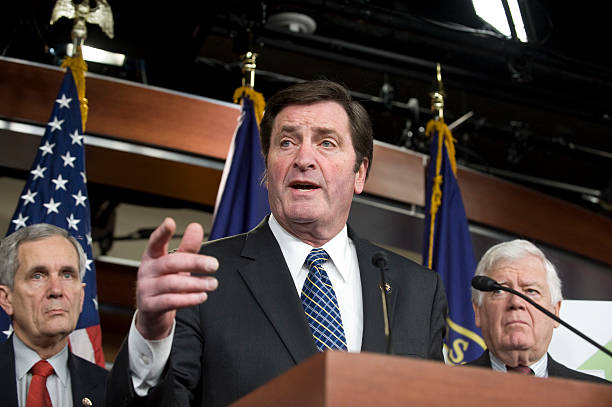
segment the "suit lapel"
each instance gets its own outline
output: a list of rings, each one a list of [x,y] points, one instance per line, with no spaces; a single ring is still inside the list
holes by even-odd
[[[6,404],[8,406],[17,406],[18,402],[15,367],[15,362],[12,336],[5,342],[0,344],[0,377],[2,378],[0,381],[0,392],[2,399],[2,404]]]
[[[103,395],[104,389],[104,381],[100,382],[100,376],[94,374],[94,370],[89,367],[85,361],[78,359],[70,350],[68,353],[68,364],[72,387],[73,406],[76,407],[84,405],[83,402],[84,398],[88,398],[93,404],[93,406],[99,405],[103,400],[101,394]]]
[[[241,255],[252,260],[249,264],[239,269],[239,272],[266,316],[270,321],[294,360],[296,364],[316,353],[316,348],[304,314],[300,299],[296,292],[294,283],[277,242],[268,225],[266,218],[260,225],[248,233]]]
[[[384,332],[384,320],[382,308],[382,300],[380,291],[381,279],[381,275],[380,270],[372,264],[371,258],[379,249],[368,242],[357,237],[352,229],[349,226],[349,236],[354,242],[357,254],[360,272],[362,289],[363,307],[363,324],[362,351],[379,352],[386,352],[386,338]],[[396,300],[398,294],[399,286],[394,283],[394,271],[390,269],[385,272],[385,278],[391,289],[386,295],[388,312],[390,325],[392,325]]]

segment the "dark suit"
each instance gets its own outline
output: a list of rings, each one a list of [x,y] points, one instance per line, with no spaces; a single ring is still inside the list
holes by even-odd
[[[105,385],[108,372],[102,368],[73,354],[69,350],[68,355],[68,367],[70,372],[72,391],[73,407],[82,407],[82,399],[86,397],[91,401],[93,406],[100,406],[104,405],[105,395]],[[15,359],[13,344],[13,335],[8,340],[0,344],[0,393],[2,398],[1,405],[9,407],[18,406],[18,399],[16,382]]]
[[[548,361],[547,368],[549,377],[555,377],[579,380],[601,383],[611,384],[610,382],[604,379],[568,368],[562,364],[557,362],[548,354]],[[469,366],[478,366],[491,368],[490,356],[488,351],[485,351],[479,358],[466,364]]]
[[[266,221],[248,233],[215,241],[203,246],[201,253],[218,257],[220,267],[216,275],[220,285],[202,305],[178,311],[171,355],[160,384],[149,392],[150,405],[189,405],[224,406],[237,399],[291,368],[317,352],[300,300],[279,246]],[[388,251],[389,267],[386,277],[392,288],[387,298],[393,336],[392,350],[394,354],[442,360],[442,339],[446,309],[446,299],[439,275]],[[371,256],[382,249],[356,237],[349,228],[349,234],[355,245],[360,267],[363,302],[363,328],[362,351],[384,352],[386,344],[380,292],[380,271],[372,265]],[[109,377],[108,406],[128,405],[134,396],[129,375],[127,340],[119,353]]]

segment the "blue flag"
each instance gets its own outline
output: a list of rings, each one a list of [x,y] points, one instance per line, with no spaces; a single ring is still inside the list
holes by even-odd
[[[83,308],[75,330],[70,337],[71,348],[74,353],[104,367],[104,356],[102,350],[99,316],[97,306],[97,296],[96,275],[93,261],[89,203],[85,172],[85,158],[80,107],[76,85],[69,67],[64,78],[30,172],[9,227],[7,235],[24,226],[40,223],[49,223],[65,229],[80,242],[87,257],[87,269],[83,280],[86,284]],[[0,309],[0,331],[5,334],[0,336],[0,340],[5,341],[12,331],[10,318]]]
[[[431,148],[426,181],[426,210],[423,257],[423,264],[441,275],[446,291],[449,307],[445,345],[449,362],[453,364],[462,364],[478,358],[486,347],[479,328],[475,327],[474,314],[471,301],[471,280],[475,272],[476,264],[466,216],[458,183],[455,176],[456,172],[454,148],[454,139],[444,121],[432,121],[428,123],[426,132],[431,137]]]
[[[255,113],[254,104],[249,95],[245,94],[242,99],[243,103],[239,124],[226,161],[223,175],[218,195],[210,238],[211,240],[246,232],[256,226],[270,211],[269,207],[267,190],[262,182],[265,166],[260,144],[258,124]]]

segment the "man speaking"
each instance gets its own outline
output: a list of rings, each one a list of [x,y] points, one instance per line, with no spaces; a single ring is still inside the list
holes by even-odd
[[[168,242],[175,230],[174,222],[167,218],[151,236],[139,269],[136,293],[138,309],[127,340],[120,351],[109,379],[107,406],[143,403],[153,405],[225,406],[295,366],[318,351],[333,350],[384,352],[387,347],[382,307],[380,270],[372,264],[372,257],[381,251],[387,255],[387,301],[392,332],[391,348],[395,354],[441,360],[446,304],[444,289],[437,274],[359,238],[346,224],[353,196],[362,192],[372,162],[373,140],[370,120],[364,108],[352,100],[347,90],[334,82],[320,80],[297,84],[279,92],[268,101],[261,125],[262,148],[266,164],[265,180],[272,214],[248,233],[207,243],[201,247],[203,232],[199,224],[188,225],[177,252],[168,255]]]

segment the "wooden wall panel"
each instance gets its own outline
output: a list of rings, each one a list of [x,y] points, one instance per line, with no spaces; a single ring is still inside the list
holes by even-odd
[[[86,96],[89,102],[89,117],[85,133],[110,136],[126,140],[204,155],[224,160],[240,113],[239,107],[207,99],[105,78],[95,75],[87,75]],[[44,123],[48,120],[51,109],[50,102],[56,98],[64,73],[56,67],[48,67],[16,62],[0,57],[0,117]]]
[[[594,213],[561,200],[513,183],[467,169],[458,169],[458,179],[464,200],[467,215],[470,220],[511,232],[518,235],[548,243],[557,247],[612,265],[612,219]]]
[[[403,151],[396,147],[376,142],[374,146],[373,165],[367,182],[365,186],[365,192],[371,194],[395,200],[406,203],[424,206],[425,202],[425,179],[422,175],[424,172],[424,164],[426,157],[422,155],[404,150]]]
[[[205,99],[93,76],[87,79],[90,116],[87,132],[140,144],[150,144],[173,150],[186,151],[197,155],[224,159],[235,128],[239,109]],[[459,169],[459,180],[468,218],[473,221],[539,241],[612,265],[612,220],[527,188],[473,171]],[[180,162],[148,157],[89,146],[87,152],[89,179],[106,184],[211,205],[215,200],[221,171]],[[46,124],[50,110],[49,101],[54,99],[63,73],[55,67],[37,66],[0,57],[0,117]],[[423,165],[424,155],[377,143],[375,147],[373,167],[365,191],[370,194],[408,204],[424,205],[425,173]],[[31,162],[16,165],[10,152],[0,151],[0,165],[28,168]]]

